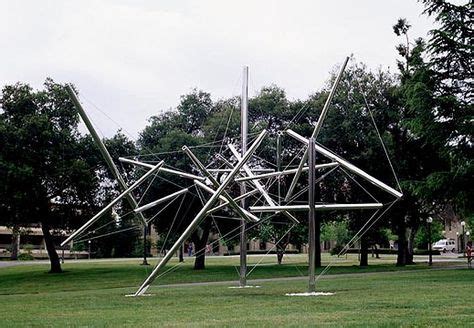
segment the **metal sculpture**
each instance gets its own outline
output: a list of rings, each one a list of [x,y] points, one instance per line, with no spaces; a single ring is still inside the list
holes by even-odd
[[[226,145],[235,160],[234,164],[221,155],[221,159],[226,163],[228,169],[212,169],[201,163],[189,147],[183,145],[182,150],[189,158],[201,175],[197,175],[166,168],[163,161],[155,165],[126,158],[118,158],[122,162],[148,169],[146,173],[130,186],[126,185],[107,150],[95,131],[72,88],[68,88],[69,94],[109,166],[122,189],[122,193],[63,242],[62,246],[66,244],[83,233],[103,215],[122,199],[126,198],[144,225],[145,229],[148,221],[143,217],[143,212],[187,192],[186,188],[140,207],[130,193],[155,173],[164,172],[178,175],[192,180],[196,188],[210,194],[210,196],[188,226],[132,296],[143,296],[163,268],[204,219],[220,209],[227,207],[235,211],[242,221],[240,228],[240,286],[245,288],[247,274],[246,251],[246,240],[247,223],[257,224],[262,221],[254,213],[283,213],[293,225],[301,223],[291,212],[308,211],[309,229],[309,292],[314,293],[316,288],[315,269],[315,251],[316,247],[315,232],[316,212],[323,211],[366,209],[380,210],[385,205],[380,202],[348,204],[315,204],[315,184],[335,169],[341,167],[366,180],[397,199],[402,198],[402,193],[379,180],[327,149],[319,145],[316,141],[332,100],[349,58],[346,58],[338,74],[318,120],[310,137],[306,138],[289,129],[277,135],[277,171],[252,167],[249,163],[255,152],[268,134],[263,129],[247,149],[248,109],[248,68],[244,66],[241,105],[241,140],[240,153],[233,144]],[[282,170],[280,157],[282,133],[302,143],[303,154],[300,159],[298,167],[294,169]],[[287,175],[294,175],[283,206],[280,199],[274,200],[261,180]],[[294,191],[301,174],[308,170],[308,203],[303,205],[292,203]],[[261,196],[264,204],[248,206],[248,197],[256,194]],[[240,184],[241,192],[240,196],[233,198],[230,193],[230,187],[235,184]],[[316,152],[330,160],[329,163],[316,164]],[[316,180],[315,171],[328,168],[332,170]],[[374,214],[366,223],[358,233],[368,229],[373,225]],[[215,177],[214,172],[225,172],[225,177],[221,182]]]

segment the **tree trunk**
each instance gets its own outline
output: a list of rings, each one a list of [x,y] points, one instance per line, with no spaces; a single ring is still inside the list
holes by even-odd
[[[179,260],[180,264],[182,262],[184,262],[184,254],[183,245],[181,245],[181,247],[179,249],[179,253],[178,258],[179,256]]]
[[[398,240],[397,261],[396,266],[405,266],[406,264],[407,247],[406,230],[405,219],[404,216],[398,226],[398,232],[397,230]]]
[[[52,237],[50,233],[50,228],[47,224],[43,223],[41,223],[41,227],[45,241],[46,247],[50,261],[51,268],[49,272],[52,273],[62,273],[62,271],[59,257],[56,251],[54,243]]]
[[[280,243],[279,242],[276,246],[277,256],[277,261],[280,266],[282,263],[282,262],[286,247],[286,244],[284,245]]]
[[[13,260],[18,260],[18,257],[20,245],[20,232],[18,228],[16,227],[12,227],[12,235],[11,252],[10,259]]]
[[[410,227],[408,236],[407,247],[406,264],[410,265],[415,264],[414,259],[414,241],[416,234],[416,229]]]
[[[360,266],[363,267],[368,266],[368,242],[366,237],[364,235],[360,240]]]
[[[200,237],[197,231],[192,234],[192,238],[195,248],[195,257],[194,270],[201,270],[205,269],[205,260],[206,246],[208,239],[210,231],[211,225],[211,221],[207,219],[202,223],[202,232]]]

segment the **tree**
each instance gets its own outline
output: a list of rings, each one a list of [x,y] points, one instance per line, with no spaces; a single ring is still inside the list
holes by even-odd
[[[427,43],[426,50],[429,59],[428,64],[433,77],[433,106],[429,114],[433,116],[435,120],[423,120],[418,123],[415,133],[421,136],[425,136],[437,145],[441,144],[440,153],[450,165],[447,170],[435,172],[429,177],[429,183],[426,189],[422,191],[438,201],[448,201],[454,208],[458,212],[465,217],[472,217],[474,209],[471,201],[474,195],[474,189],[472,185],[472,179],[474,172],[473,158],[474,130],[472,123],[473,101],[473,70],[472,38],[473,32],[472,25],[473,17],[472,2],[467,1],[463,4],[457,5],[444,1],[422,0],[425,7],[424,14],[434,18],[437,27],[429,32],[430,36]],[[421,119],[427,118],[426,113]]]
[[[0,189],[0,210],[5,224],[22,225],[40,223],[51,264],[51,273],[62,272],[53,237],[54,230],[74,226],[75,218],[91,213],[88,209],[93,208],[94,195],[91,191],[97,188],[97,181],[94,174],[90,169],[87,159],[81,156],[84,145],[77,130],[79,118],[63,86],[47,78],[44,84],[44,90],[35,91],[28,85],[19,83],[3,87],[0,102],[1,109],[0,118],[0,174],[3,180]]]
[[[443,1],[422,1],[425,5],[425,14],[434,15],[439,27],[431,31],[431,37],[427,42],[417,38],[410,50],[409,43],[397,47],[398,52],[404,58],[405,63],[399,62],[400,76],[400,84],[397,95],[400,107],[400,124],[391,131],[393,136],[397,153],[414,154],[417,160],[415,165],[410,166],[408,162],[404,160],[401,174],[403,178],[402,184],[407,192],[400,209],[402,218],[397,224],[399,239],[399,256],[397,261],[399,265],[412,262],[413,246],[417,230],[431,212],[451,205],[466,216],[472,215],[472,203],[467,199],[472,199],[473,189],[468,181],[472,180],[472,126],[469,113],[472,108],[472,61],[469,27],[470,14],[469,4],[457,6]],[[400,20],[393,30],[399,35],[404,35],[408,41],[409,26],[405,20]]]

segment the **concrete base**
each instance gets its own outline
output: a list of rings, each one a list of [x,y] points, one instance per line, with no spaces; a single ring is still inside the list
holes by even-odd
[[[137,296],[134,295],[136,294],[126,294],[125,297],[143,297],[152,296],[155,294],[144,294]]]
[[[334,293],[328,292],[306,292],[302,293],[286,293],[285,296],[301,296],[305,297],[310,296],[329,296],[334,295]]]

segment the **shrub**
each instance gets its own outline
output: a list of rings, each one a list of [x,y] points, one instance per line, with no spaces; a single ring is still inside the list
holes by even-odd
[[[19,255],[18,258],[19,261],[27,261],[34,260],[34,258],[32,254],[28,253],[23,253]]]

